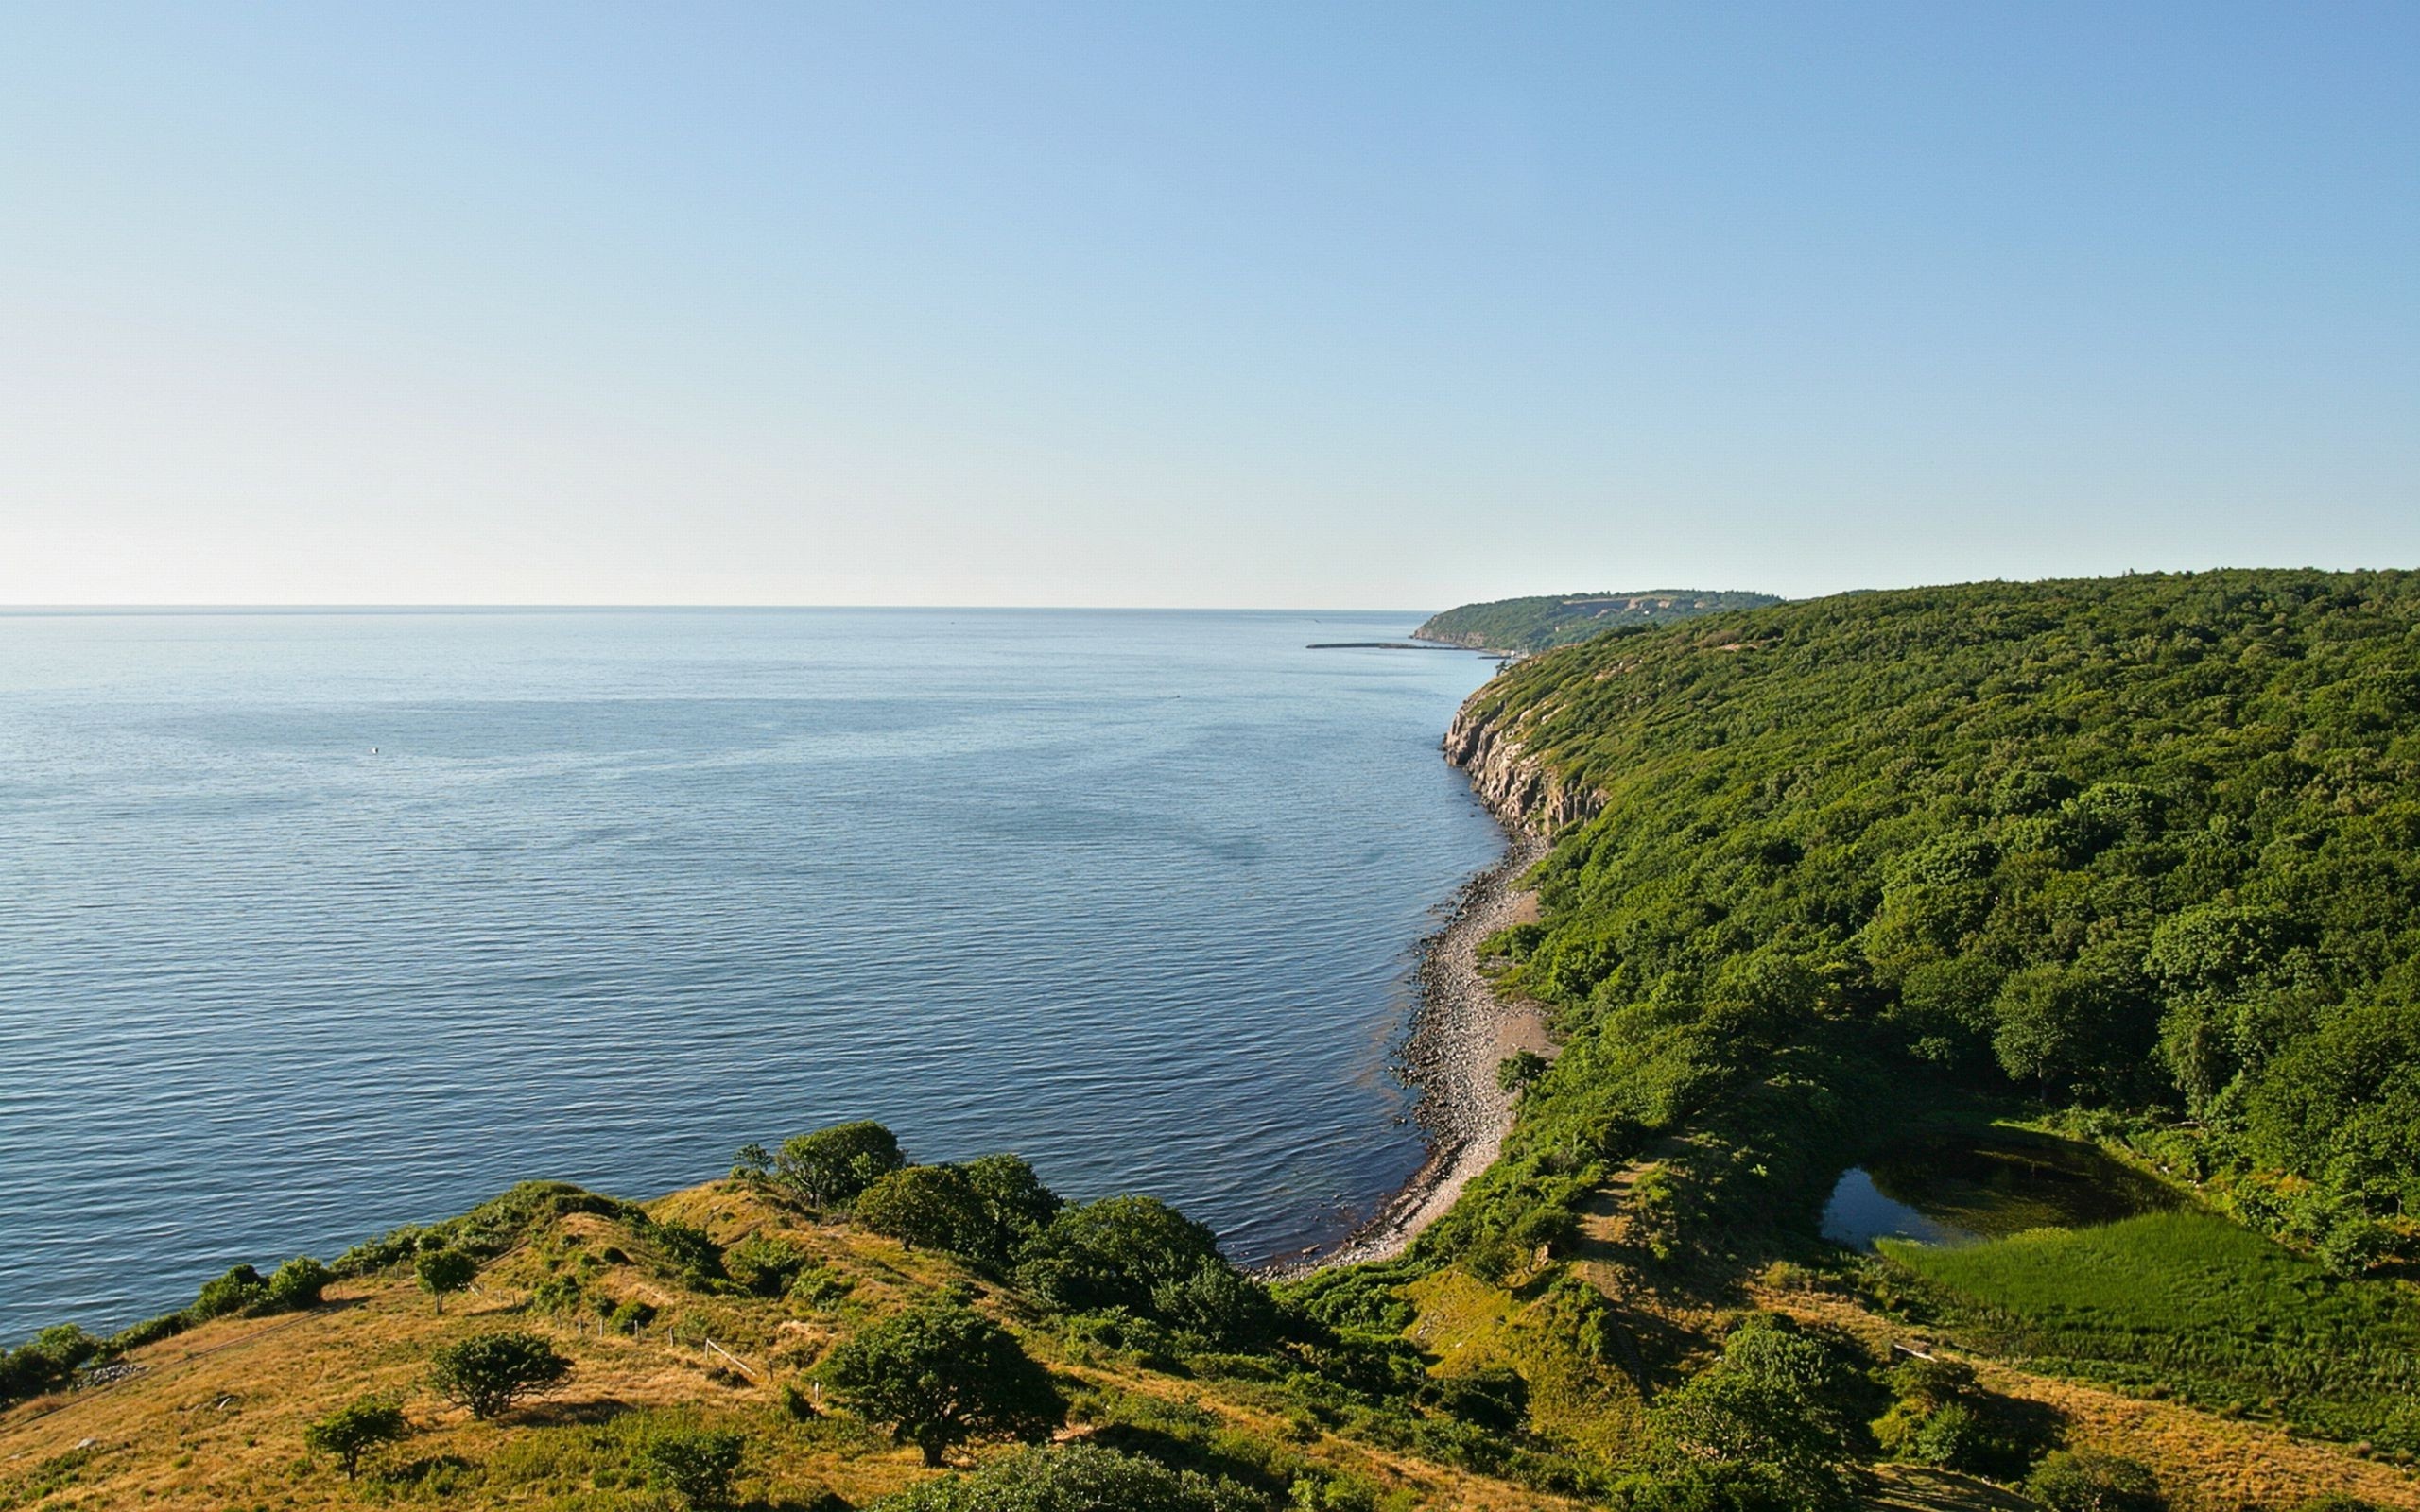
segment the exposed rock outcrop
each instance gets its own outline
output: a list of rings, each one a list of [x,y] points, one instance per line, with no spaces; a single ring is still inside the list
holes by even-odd
[[[1604,806],[1601,793],[1566,782],[1539,760],[1527,753],[1509,712],[1482,712],[1476,697],[1464,704],[1445,733],[1443,747],[1448,763],[1468,772],[1474,791],[1504,824],[1549,837],[1569,825],[1592,818]]]

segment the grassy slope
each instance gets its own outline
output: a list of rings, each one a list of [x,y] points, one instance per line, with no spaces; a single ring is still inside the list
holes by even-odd
[[[838,1412],[802,1423],[783,1407],[778,1394],[843,1334],[964,1274],[951,1261],[848,1228],[807,1221],[732,1183],[716,1183],[648,1205],[655,1217],[705,1225],[726,1246],[755,1230],[786,1237],[855,1283],[845,1299],[821,1311],[789,1300],[692,1294],[654,1265],[631,1226],[586,1212],[544,1220],[512,1251],[483,1267],[475,1290],[439,1315],[405,1275],[338,1283],[322,1308],[288,1318],[223,1319],[134,1352],[141,1373],[114,1384],[39,1399],[0,1415],[0,1507],[310,1508],[360,1505],[364,1494],[414,1501],[443,1495],[450,1505],[574,1509],[653,1505],[630,1499],[631,1441],[656,1417],[742,1430],[751,1443],[740,1500],[778,1507],[813,1507],[829,1492],[856,1506],[930,1475],[917,1456]],[[1221,1438],[1278,1462],[1357,1475],[1425,1505],[1499,1509],[1565,1506],[1561,1500],[1329,1433],[1315,1420],[1255,1400],[1251,1386],[1170,1376],[1056,1333],[994,1288],[979,1305],[1011,1322],[1034,1355],[1060,1372],[1077,1406],[1069,1434],[1180,1434],[1212,1455]],[[427,1357],[436,1346],[497,1327],[539,1329],[577,1362],[567,1388],[498,1423],[476,1423],[424,1388]],[[304,1425],[331,1409],[374,1392],[401,1397],[417,1433],[383,1463],[424,1472],[356,1488],[301,1448]],[[641,1337],[623,1337],[522,1311],[529,1288],[611,1247],[633,1258],[590,1270],[592,1291],[657,1305],[663,1316]],[[718,1341],[762,1379],[750,1379],[696,1340]]]
[[[2162,1388],[2198,1405],[2236,1413],[2262,1411],[2345,1440],[2398,1436],[2420,1425],[2420,1301],[2390,1282],[2340,1282],[2275,1245],[2208,1213],[2154,1213],[2079,1232],[2041,1231],[1956,1249],[1886,1242],[1889,1257],[1928,1282],[1962,1333],[2060,1372],[2131,1386]]]

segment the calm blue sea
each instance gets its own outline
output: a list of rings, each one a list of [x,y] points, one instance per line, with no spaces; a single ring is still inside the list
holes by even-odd
[[[0,627],[0,1342],[67,1318],[104,1330],[176,1306],[225,1265],[335,1250],[397,1224],[452,1214],[519,1178],[546,1176],[641,1197],[720,1175],[735,1146],[862,1115],[883,1119],[925,1160],[1014,1148],[1070,1195],[1148,1190],[1209,1221],[1247,1261],[1336,1236],[1416,1168],[1422,1154],[1389,1058],[1407,1014],[1412,947],[1462,878],[1496,854],[1501,836],[1437,751],[1443,727],[1491,665],[1461,653],[1305,649],[1305,642],[1401,636],[1413,614],[774,610],[9,614]]]

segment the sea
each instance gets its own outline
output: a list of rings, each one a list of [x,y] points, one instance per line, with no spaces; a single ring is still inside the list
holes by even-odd
[[[1340,1238],[1415,1172],[1424,1153],[1395,1066],[1408,1025],[1416,944],[1504,839],[1438,748],[1450,715],[1494,663],[1459,651],[1309,647],[1403,637],[1418,613],[839,610],[37,611],[0,614],[0,1344],[69,1319],[100,1332],[178,1307],[226,1266],[334,1253],[397,1225],[446,1217],[528,1177],[645,1198],[724,1175],[737,1147],[864,1116],[886,1122],[920,1161],[1015,1150],[1070,1198],[1150,1192],[1212,1225],[1238,1262],[1265,1261]]]

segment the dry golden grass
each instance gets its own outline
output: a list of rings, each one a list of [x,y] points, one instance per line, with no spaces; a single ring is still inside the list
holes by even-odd
[[[134,1352],[141,1373],[113,1384],[46,1397],[0,1415],[0,1508],[299,1509],[357,1507],[367,1501],[328,1461],[303,1452],[304,1428],[330,1410],[372,1394],[401,1400],[416,1432],[385,1463],[461,1461],[488,1469],[488,1483],[445,1500],[447,1505],[584,1508],[624,1504],[619,1493],[564,1489],[556,1445],[632,1412],[674,1413],[747,1431],[752,1457],[741,1489],[777,1504],[807,1505],[827,1489],[858,1506],[931,1475],[913,1450],[897,1448],[839,1414],[801,1424],[780,1403],[780,1386],[796,1383],[847,1332],[964,1274],[950,1261],[841,1226],[809,1223],[735,1184],[716,1183],[648,1205],[654,1217],[704,1226],[726,1246],[757,1230],[782,1236],[855,1284],[845,1299],[821,1314],[783,1300],[696,1295],[640,1263],[640,1243],[616,1220],[578,1212],[546,1222],[521,1246],[483,1266],[472,1293],[449,1299],[442,1316],[408,1278],[339,1282],[320,1309],[289,1317],[220,1320]],[[1492,1512],[1580,1505],[1325,1433],[1313,1434],[1210,1383],[1172,1378],[1085,1352],[1080,1359],[1046,1333],[1027,1332],[1029,1349],[1071,1382],[1185,1403],[1334,1470],[1353,1472],[1428,1506]],[[437,1347],[497,1327],[538,1330],[576,1362],[565,1387],[493,1423],[476,1422],[426,1389],[427,1358]],[[595,1293],[656,1305],[662,1321],[635,1338],[523,1311],[530,1287],[584,1263]],[[707,1336],[732,1352],[745,1371],[703,1346]],[[977,1304],[1007,1316],[995,1297]]]

